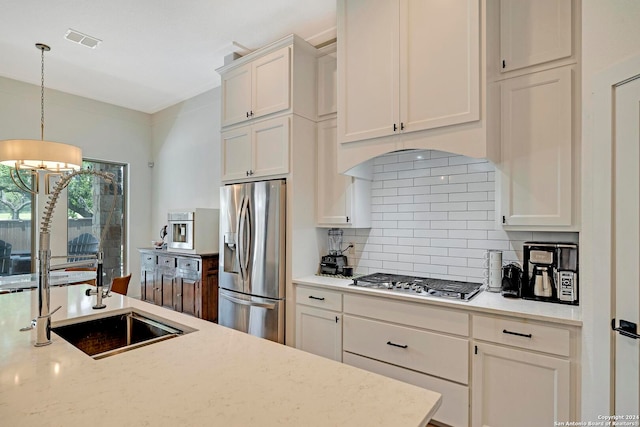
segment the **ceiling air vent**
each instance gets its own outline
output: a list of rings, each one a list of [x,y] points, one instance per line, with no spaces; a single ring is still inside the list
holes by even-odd
[[[70,29],[65,33],[65,38],[70,41],[74,42],[89,48],[94,49],[101,43],[101,40],[91,36],[82,33],[72,29]]]

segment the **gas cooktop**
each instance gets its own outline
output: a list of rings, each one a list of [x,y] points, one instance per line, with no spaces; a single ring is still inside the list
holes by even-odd
[[[382,273],[376,273],[353,279],[353,285],[368,288],[385,289],[391,291],[410,295],[440,297],[468,301],[481,291],[482,284],[411,276]]]

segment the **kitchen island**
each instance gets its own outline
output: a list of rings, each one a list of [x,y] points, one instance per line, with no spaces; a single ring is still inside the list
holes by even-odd
[[[124,312],[131,309],[196,331],[188,334],[102,359],[94,360],[52,332],[52,345],[34,348],[35,331],[19,332],[37,313],[37,291],[0,295],[0,418],[2,425],[75,426],[95,425],[214,426],[425,426],[440,405],[441,396],[437,393],[355,368],[121,295],[105,298],[106,310],[92,310],[95,298],[85,296],[86,285],[51,288],[51,309],[62,306],[52,317],[53,328],[74,318],[86,320]]]

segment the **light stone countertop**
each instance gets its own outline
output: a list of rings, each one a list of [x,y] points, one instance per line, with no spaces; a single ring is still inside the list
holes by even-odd
[[[80,317],[87,320],[132,309],[195,329],[195,332],[95,361],[53,333],[51,346],[34,348],[35,331],[20,332],[19,328],[27,325],[37,312],[37,292],[33,291],[0,295],[0,424],[8,426],[143,426],[306,426],[424,426],[439,406],[442,397],[437,393],[252,336],[141,301],[116,294],[106,299],[107,309],[92,310],[95,298],[83,295],[87,285],[51,288],[51,309],[63,305],[52,317],[54,327]]]
[[[575,326],[582,326],[582,318],[580,306],[552,303],[521,299],[505,298],[499,293],[488,292],[484,290],[467,302],[458,300],[429,296],[409,295],[381,289],[375,289],[352,286],[353,280],[313,275],[294,279],[293,284],[319,286],[324,288],[364,295],[373,295],[381,297],[465,310],[472,312],[511,316],[526,319],[537,320]]]

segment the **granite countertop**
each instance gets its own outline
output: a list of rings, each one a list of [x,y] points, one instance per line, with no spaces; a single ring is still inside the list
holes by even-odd
[[[407,295],[381,289],[375,289],[352,286],[352,280],[313,275],[294,279],[293,284],[319,286],[341,291],[367,295],[374,295],[389,298],[465,310],[473,312],[513,316],[521,318],[545,321],[574,326],[582,326],[581,307],[577,306],[551,303],[520,299],[506,298],[499,293],[482,291],[468,302],[429,296]]]
[[[33,289],[38,287],[38,274],[27,274],[4,276],[0,277],[0,290],[7,290],[11,291],[29,289]],[[52,271],[50,274],[50,282],[51,286],[57,286],[80,282],[87,282],[96,278],[96,271]]]
[[[189,316],[117,294],[105,299],[106,310],[92,310],[95,297],[84,296],[87,285],[51,288],[51,307],[63,306],[52,318],[54,327],[73,318],[91,319],[132,309],[197,330],[189,334],[95,361],[53,333],[51,346],[34,348],[35,331],[20,332],[19,328],[27,325],[37,312],[37,291],[0,295],[0,417],[3,425],[111,426],[116,425],[189,426],[353,426],[424,426],[439,406],[442,397],[437,393],[252,336]],[[403,396],[399,400],[388,396]]]

